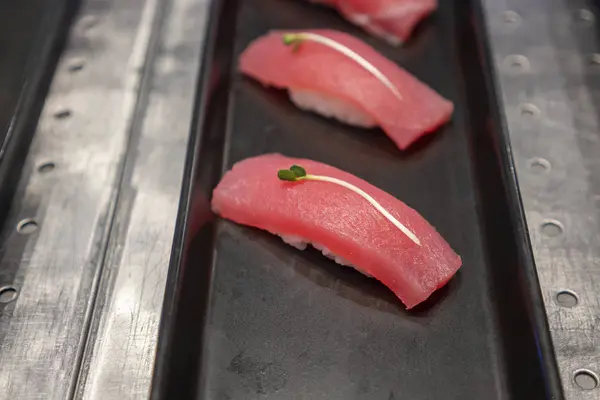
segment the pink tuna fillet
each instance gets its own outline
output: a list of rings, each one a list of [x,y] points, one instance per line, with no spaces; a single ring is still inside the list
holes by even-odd
[[[453,104],[363,42],[345,33],[329,30],[311,30],[302,32],[319,35],[331,39],[355,52],[379,71],[397,90],[401,98],[380,79],[351,58],[323,44],[307,40],[303,41],[296,49],[283,43],[283,32],[272,32],[252,42],[240,57],[240,70],[265,85],[289,90],[291,99],[301,108],[316,111],[327,116],[331,116],[350,124],[366,127],[380,126],[400,149],[405,149],[420,137],[435,130],[449,120],[453,111]]]
[[[322,250],[325,255],[333,255],[340,264],[352,266],[365,274],[376,278],[392,290],[409,309],[426,300],[433,292],[446,284],[461,266],[461,259],[433,227],[414,210],[392,196],[357,177],[328,165],[311,160],[290,158],[277,154],[269,154],[247,159],[234,165],[233,169],[225,174],[213,193],[212,208],[215,213],[238,223],[259,228],[281,236],[289,243],[307,242]],[[294,164],[304,167],[310,175],[324,175],[341,179],[358,187],[372,196],[419,239],[420,245],[411,240],[361,196],[348,189],[332,183],[317,181],[288,182],[279,180],[277,173],[279,169],[287,169]]]
[[[313,2],[328,5],[338,10],[345,18],[369,32],[386,40],[392,44],[397,45],[408,40],[417,24],[437,9],[437,0],[308,0]]]

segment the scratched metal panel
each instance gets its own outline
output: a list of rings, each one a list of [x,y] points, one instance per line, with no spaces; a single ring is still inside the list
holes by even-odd
[[[0,271],[15,270],[11,284],[17,289],[17,297],[7,291],[0,294],[0,302],[10,301],[2,311],[0,319],[0,399],[65,399],[70,397],[75,385],[97,281],[115,201],[115,187],[121,176],[122,160],[129,134],[131,117],[136,105],[140,74],[148,43],[148,17],[143,13],[145,0],[88,0],[84,4],[69,37],[66,50],[60,61],[26,162],[16,200],[3,236],[4,249],[0,263]],[[24,223],[28,217],[36,222]]]
[[[77,398],[92,399],[146,399],[149,392],[156,348],[156,343],[179,200],[187,142],[189,136],[198,74],[208,0],[172,0],[161,2],[151,1],[147,3],[155,8],[154,50],[147,53],[146,67],[149,77],[142,91],[123,178],[103,275],[100,286],[86,355],[83,362],[82,377]]]
[[[486,0],[488,28],[492,38],[498,81],[504,101],[504,111],[508,126],[537,267],[565,392],[568,399],[600,399],[598,376],[600,370],[600,61],[598,41],[600,13],[593,2],[578,0]]]

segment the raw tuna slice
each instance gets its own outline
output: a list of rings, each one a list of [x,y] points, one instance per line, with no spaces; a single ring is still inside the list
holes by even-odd
[[[437,289],[445,285],[461,266],[461,259],[433,227],[414,210],[392,196],[357,177],[328,165],[310,160],[289,158],[278,154],[268,154],[240,161],[226,174],[213,192],[212,210],[224,218],[243,224],[259,228],[280,236],[288,243],[302,249],[309,243],[340,264],[354,267],[366,275],[374,277],[386,285],[400,298],[407,308],[411,308],[424,301]],[[287,169],[292,165],[299,165],[305,168],[308,174],[338,178],[359,188],[371,196],[419,240],[419,244],[404,233],[364,198],[351,190],[330,182],[307,180],[296,182],[281,181],[278,177],[278,170]]]
[[[397,45],[407,41],[417,24],[437,9],[437,0],[308,0],[313,2],[328,5],[338,10],[345,18],[369,32],[386,40],[392,44]]]
[[[338,119],[348,124],[365,127],[380,126],[400,149],[404,149],[420,137],[435,130],[449,120],[453,111],[453,104],[363,42],[345,33],[328,30],[312,30],[300,32],[272,32],[254,41],[240,56],[240,70],[265,85],[288,90],[291,98],[299,107]],[[283,40],[294,36],[297,40],[286,45]],[[328,41],[328,45],[314,40]],[[336,49],[331,47],[342,46]]]

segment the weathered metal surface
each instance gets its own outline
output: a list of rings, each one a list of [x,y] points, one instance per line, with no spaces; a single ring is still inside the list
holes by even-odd
[[[559,0],[507,1],[485,0],[487,19],[497,72],[497,81],[501,94],[521,191],[541,285],[565,392],[568,399],[600,399],[598,376],[600,369],[600,137],[599,131],[600,95],[600,64],[597,21],[600,15],[591,2],[579,0]]]
[[[0,397],[9,399],[68,399],[74,390],[107,239],[107,229],[112,219],[116,194],[137,97],[152,19],[143,7],[150,2],[145,0],[90,0],[85,2],[71,32],[66,50],[59,63],[26,163],[17,197],[4,233],[3,252],[0,267],[8,281],[2,284],[14,286],[18,296],[3,308],[0,322],[0,365]],[[25,219],[34,220],[25,226],[18,222]]]

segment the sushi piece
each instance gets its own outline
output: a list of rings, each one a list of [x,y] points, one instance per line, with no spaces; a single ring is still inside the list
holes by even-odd
[[[363,42],[345,33],[329,30],[311,30],[299,32],[286,32],[274,31],[252,42],[240,57],[239,67],[241,72],[259,81],[264,85],[288,90],[291,99],[298,107],[337,119],[351,125],[368,128],[380,126],[400,149],[405,149],[423,135],[434,131],[450,119],[453,111],[453,104]]]
[[[213,193],[212,208],[215,213],[237,223],[263,229],[281,237],[287,243],[303,250],[310,244],[341,265],[349,266],[380,281],[395,293],[409,309],[426,300],[433,292],[446,284],[461,266],[461,259],[433,227],[415,211],[389,194],[346,172],[322,163],[306,159],[292,159],[279,154],[269,154],[242,160],[225,174]]]
[[[398,45],[408,40],[418,23],[436,10],[438,5],[436,0],[307,0],[311,2],[327,5],[334,8],[352,23],[361,27],[370,33],[381,38],[394,45]]]

